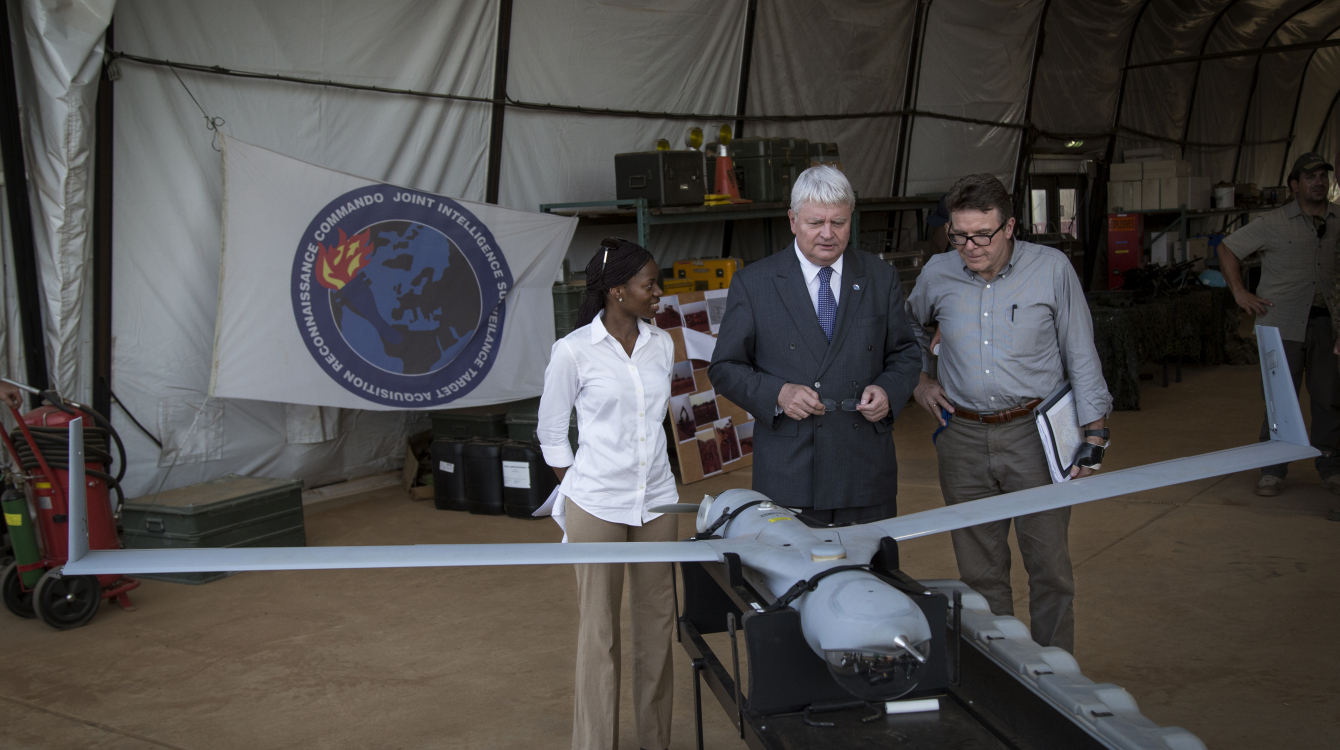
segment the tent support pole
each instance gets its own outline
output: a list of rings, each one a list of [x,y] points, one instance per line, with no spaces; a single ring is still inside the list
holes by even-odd
[[[1111,132],[1105,153],[1104,163],[1100,164],[1095,178],[1106,185],[1110,167],[1114,160],[1117,142],[1117,129],[1119,125],[1124,101],[1124,94],[1134,42],[1141,21],[1152,0],[1144,0],[1132,24],[1118,86],[1118,95],[1113,114]],[[1103,222],[1101,232],[1092,244],[1086,243],[1084,250],[1084,279],[1093,279],[1100,246],[1106,243],[1107,222]]]
[[[1185,114],[1181,139],[1183,143],[1181,150],[1184,158],[1186,148],[1185,143],[1189,138],[1189,129],[1198,87],[1199,79],[1202,68],[1202,61],[1197,59],[1187,105],[1187,109]],[[1201,42],[1198,56],[1204,56],[1208,43],[1219,23],[1230,9],[1236,4],[1239,0],[1230,0],[1215,16]]]
[[[1290,151],[1296,138],[1297,115],[1300,108],[1307,76],[1317,51],[1315,48],[1309,55],[1308,59],[1303,68],[1303,72],[1299,80],[1298,90],[1288,133],[1288,137],[1285,147],[1278,184],[1285,185],[1286,176],[1288,172]],[[1324,38],[1328,39],[1340,31],[1340,25],[1331,30]]]
[[[1028,162],[1035,139],[1034,131],[1030,128],[1021,132],[1017,154],[1013,190],[1015,198],[1015,215],[1021,222],[1029,204],[1026,194]],[[1045,0],[1037,25],[1035,47],[1025,101],[1024,123],[1030,123],[1036,77],[1045,42],[1045,22],[1052,0]]]
[[[1242,117],[1242,125],[1236,151],[1233,171],[1230,182],[1237,183],[1241,157],[1248,127],[1252,107],[1259,80],[1260,67],[1263,56],[1257,56],[1255,63],[1247,100]],[[1285,18],[1276,25],[1262,43],[1259,49],[1264,50],[1268,47],[1270,42],[1282,27],[1300,14],[1309,10],[1320,4],[1321,0],[1313,0]]]
[[[96,100],[93,238],[93,357],[92,406],[103,415],[111,415],[112,272],[113,144],[113,85],[108,73],[108,64],[103,64]],[[113,48],[113,25],[109,23],[105,39],[106,48]]]
[[[915,106],[919,85],[919,73],[922,54],[922,44],[929,13],[930,0],[923,0],[917,3],[908,55],[907,75],[904,86],[903,110],[910,112]],[[904,113],[901,117],[898,144],[891,195],[898,196],[902,194],[907,160],[905,156],[909,144],[913,115]]]
[[[747,99],[752,60],[752,51],[756,25],[758,0],[747,0],[744,33],[741,52],[741,61],[737,89],[736,116],[743,117],[746,113]],[[734,222],[727,219],[723,224],[721,258],[730,257],[732,247]],[[734,138],[743,137],[744,121],[738,118],[734,123]],[[714,175],[705,175],[705,180],[714,181]],[[773,248],[766,248],[767,254],[771,254]],[[772,218],[763,220],[771,223]]]
[[[1321,124],[1314,144],[1311,150],[1315,152],[1319,149],[1321,141],[1337,103],[1340,99],[1340,89],[1332,99],[1326,111],[1325,116],[1320,120]]]
[[[510,38],[513,2],[509,0],[498,0],[497,37],[495,52],[495,65],[493,95],[495,102],[492,106],[485,201],[491,204],[497,204],[499,197],[501,164],[504,128],[505,106],[510,48]]]
[[[1144,0],[1134,20],[1128,41],[1118,86],[1118,97],[1114,109],[1112,121],[1112,131],[1106,151],[1106,162],[1110,165],[1113,161],[1115,154],[1117,136],[1116,132],[1119,125],[1124,101],[1124,96],[1134,41],[1141,21],[1152,0]],[[1089,263],[1086,256],[1086,268]]]
[[[45,353],[38,273],[18,105],[16,74],[12,48],[9,12],[12,5],[6,4],[0,11],[0,151],[3,155],[7,199],[10,219],[11,239],[28,385],[44,389],[50,386]],[[29,396],[33,407],[41,402],[37,396]]]

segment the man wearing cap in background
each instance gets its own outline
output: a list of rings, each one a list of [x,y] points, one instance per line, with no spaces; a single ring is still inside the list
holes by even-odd
[[[1305,153],[1296,160],[1287,182],[1295,200],[1262,215],[1224,239],[1222,246],[1230,251],[1218,253],[1223,276],[1239,307],[1256,317],[1256,324],[1279,328],[1296,392],[1306,376],[1311,405],[1311,444],[1322,452],[1315,462],[1322,484],[1334,494],[1340,494],[1340,360],[1336,353],[1336,335],[1326,297],[1336,258],[1336,239],[1340,232],[1340,206],[1328,201],[1332,166],[1317,154]],[[1284,464],[1264,467],[1255,492],[1262,496],[1276,496],[1282,490],[1288,467]],[[1257,252],[1261,256],[1261,278],[1256,295],[1248,291],[1242,279],[1240,261]],[[1263,420],[1259,440],[1270,439],[1268,418]]]

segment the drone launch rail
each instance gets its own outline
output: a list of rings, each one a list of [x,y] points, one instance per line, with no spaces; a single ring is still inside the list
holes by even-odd
[[[759,611],[765,602],[730,558],[722,562],[682,562],[685,607],[679,622],[679,640],[693,668],[696,723],[702,748],[702,680],[751,750],[785,750],[799,746],[815,750],[902,746],[941,750],[969,747],[1017,750],[1089,750],[1193,748],[1204,746],[1184,729],[1158,727],[1131,708],[1118,717],[1124,729],[1117,740],[1108,743],[1098,722],[1114,720],[1097,700],[1084,708],[1094,710],[1094,717],[1072,715],[991,652],[1001,643],[1013,644],[1005,652],[1021,653],[1016,633],[996,633],[1002,619],[1027,632],[1015,618],[997,618],[963,603],[971,598],[982,608],[985,601],[957,581],[925,581],[932,593],[923,603],[938,643],[931,656],[942,661],[927,687],[915,691],[907,698],[939,700],[937,711],[881,715],[853,702],[805,642],[796,612],[788,610],[764,614]],[[744,625],[731,634],[733,652],[737,646],[748,662],[743,670],[723,662],[704,636],[728,631],[728,617]],[[967,609],[973,623],[945,616],[946,604],[956,590],[958,605]],[[1118,686],[1090,684],[1096,695],[1126,694]],[[806,707],[844,704],[850,708],[821,714],[805,711]]]

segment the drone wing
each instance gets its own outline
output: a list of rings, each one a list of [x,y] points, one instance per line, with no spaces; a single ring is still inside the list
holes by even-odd
[[[1272,327],[1256,326],[1263,382],[1271,428],[1271,440],[1247,446],[1092,476],[1059,484],[1052,484],[986,499],[944,507],[870,524],[884,534],[899,540],[913,538],[1175,484],[1317,456],[1320,451],[1310,446],[1278,331]]]
[[[312,569],[388,568],[558,564],[717,561],[720,555],[706,544],[697,542],[645,542],[641,543],[536,543],[244,548],[124,550],[92,550],[66,563],[63,572],[68,575]]]
[[[63,572],[71,575],[264,570],[554,564],[719,561],[717,548],[731,541],[638,543],[431,545],[131,550],[88,550],[80,419],[70,425],[69,558]],[[1256,327],[1272,437],[1270,441],[1199,456],[1173,460],[928,511],[866,525],[884,535],[907,539],[1012,517],[1319,455],[1309,444],[1277,328]]]
[[[721,558],[709,544],[699,542],[450,544],[428,545],[120,550],[89,550],[81,419],[74,419],[69,426],[70,491],[68,500],[69,554],[62,573],[72,575],[127,574],[309,569],[383,568],[559,564],[717,561]]]

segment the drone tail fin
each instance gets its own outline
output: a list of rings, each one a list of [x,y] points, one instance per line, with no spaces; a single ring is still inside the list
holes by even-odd
[[[1310,444],[1294,387],[1291,374],[1278,328],[1258,325],[1255,329],[1258,345],[1263,388],[1269,423],[1271,440],[1306,446]]]
[[[68,538],[67,564],[81,560],[89,550],[89,535],[83,440],[83,418],[76,418],[68,424],[68,475],[67,514]]]

